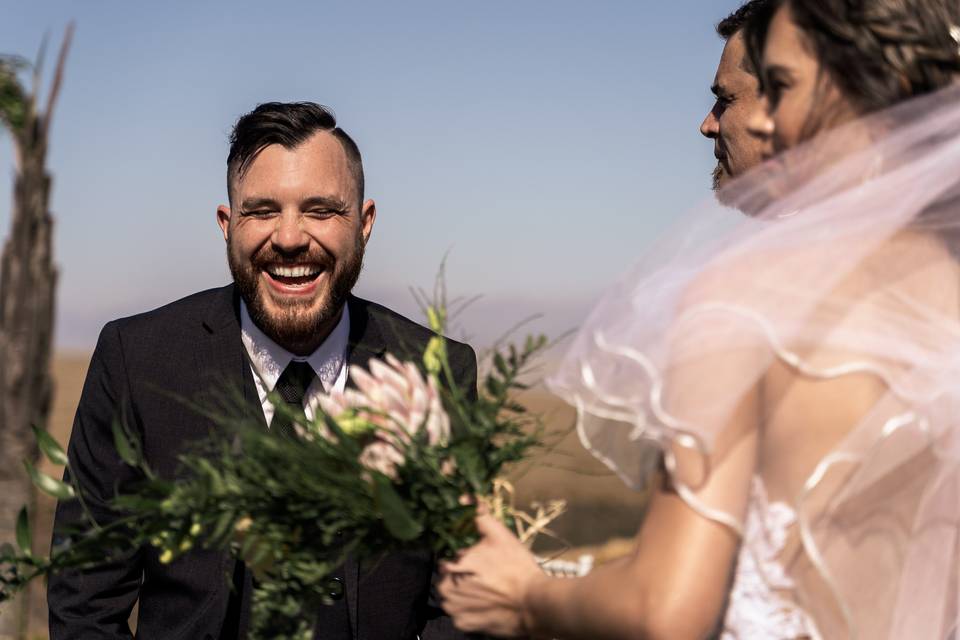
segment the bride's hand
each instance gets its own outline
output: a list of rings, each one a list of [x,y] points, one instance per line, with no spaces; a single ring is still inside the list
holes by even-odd
[[[476,520],[481,539],[479,543],[461,553],[458,560],[441,564],[442,578],[438,586],[444,608],[459,629],[466,631],[481,632],[508,637],[528,635],[531,631],[525,602],[532,585],[538,581],[548,579],[541,570],[534,557],[507,528],[490,515],[480,515]]]

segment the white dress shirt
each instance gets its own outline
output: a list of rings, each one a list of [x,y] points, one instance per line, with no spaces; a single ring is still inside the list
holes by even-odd
[[[251,368],[266,422],[270,425],[274,412],[274,408],[267,395],[273,391],[283,371],[292,360],[308,362],[318,376],[306,391],[304,399],[306,418],[312,419],[317,396],[334,391],[344,391],[347,379],[347,353],[350,323],[348,306],[344,305],[341,319],[326,340],[309,357],[296,356],[271,340],[252,320],[245,304],[242,300],[240,304],[242,341],[250,360]]]

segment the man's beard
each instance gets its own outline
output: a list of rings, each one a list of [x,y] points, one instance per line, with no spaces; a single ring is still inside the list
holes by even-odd
[[[326,252],[306,253],[292,257],[285,257],[270,248],[265,248],[246,261],[235,255],[232,244],[228,239],[228,264],[235,283],[253,321],[265,334],[280,346],[297,354],[316,349],[322,340],[320,332],[332,329],[330,325],[340,313],[359,277],[363,265],[364,247],[360,234],[352,252],[341,261],[334,262]],[[315,299],[306,302],[272,300],[275,311],[271,314],[264,299],[268,294],[259,287],[260,273],[270,264],[300,264],[305,263],[320,265],[328,275],[329,285],[326,297],[314,311],[307,308]]]
[[[713,183],[713,189],[716,200],[723,206],[728,207],[736,207],[736,195],[728,188],[731,181],[728,173],[721,163],[717,163],[712,175]]]

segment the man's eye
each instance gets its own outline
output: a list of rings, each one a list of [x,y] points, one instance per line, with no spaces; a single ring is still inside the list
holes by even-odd
[[[307,215],[317,218],[328,218],[338,214],[340,212],[330,209],[314,209],[307,211]]]
[[[269,216],[274,215],[274,211],[267,209],[260,209],[256,210],[245,211],[241,213],[245,217],[249,217],[264,218]]]

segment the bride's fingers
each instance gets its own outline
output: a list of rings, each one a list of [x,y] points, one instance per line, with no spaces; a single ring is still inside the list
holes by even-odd
[[[457,555],[459,556],[448,560],[442,561],[439,566],[441,574],[449,574],[466,573],[469,571],[465,567],[465,560],[469,562],[469,559],[462,555]]]
[[[442,600],[442,606],[449,614],[461,613],[465,611],[482,610],[488,608],[487,595],[484,591],[475,588],[469,584],[469,577],[462,580],[455,580],[438,586],[438,591]]]
[[[469,549],[458,552],[455,557],[441,563],[442,570],[449,572],[469,573],[474,572],[476,568],[481,568],[488,562],[496,559],[495,557],[491,557],[485,544],[481,542],[477,545]]]
[[[490,540],[496,542],[504,540],[515,541],[517,536],[501,522],[490,513],[479,515],[476,519],[476,525],[482,541]]]
[[[437,564],[441,572],[447,569],[450,565],[460,561],[468,550],[464,549],[458,551],[450,558],[442,560]]]
[[[496,609],[504,603],[504,596],[498,591],[476,583],[470,577],[466,577],[461,581],[455,584],[448,584],[438,589],[442,602],[443,608],[450,613],[469,611],[482,611]]]
[[[487,573],[500,559],[497,554],[488,552],[486,548],[475,547],[458,558],[446,561],[445,566],[446,571],[454,573]]]
[[[473,573],[472,572],[469,567],[473,564],[468,560],[461,559],[459,560],[446,562],[443,567],[443,572],[448,575],[465,574]]]

